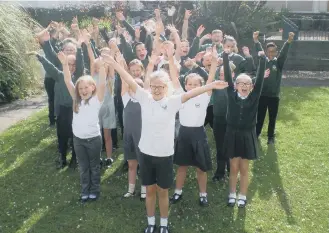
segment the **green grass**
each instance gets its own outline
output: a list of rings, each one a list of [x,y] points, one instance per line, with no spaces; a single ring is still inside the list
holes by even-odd
[[[277,128],[277,140],[276,147],[267,147],[266,136],[262,136],[262,156],[251,166],[250,181],[249,204],[245,210],[232,209],[225,206],[227,186],[209,182],[208,188],[210,207],[206,208],[199,207],[197,201],[198,194],[194,171],[191,168],[184,192],[184,200],[170,209],[170,222],[174,233],[219,232],[238,233],[242,232],[287,233],[323,233],[328,232],[329,203],[328,194],[329,161],[328,157],[329,107],[329,88],[283,88]],[[0,209],[0,232],[25,232],[48,233],[52,232],[107,233],[130,233],[141,232],[146,223],[145,208],[138,198],[122,201],[121,196],[127,191],[127,175],[121,173],[123,155],[119,150],[115,155],[115,162],[112,168],[102,172],[102,195],[99,201],[82,205],[77,202],[79,194],[79,179],[78,172],[67,169],[60,171],[55,169],[55,160],[57,156],[55,130],[47,128],[47,112],[43,110],[27,120],[16,125],[0,135]],[[213,157],[215,156],[213,137],[208,130]]]

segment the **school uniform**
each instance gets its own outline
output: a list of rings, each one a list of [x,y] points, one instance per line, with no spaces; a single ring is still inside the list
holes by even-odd
[[[98,197],[100,193],[100,158],[102,142],[101,137],[99,121],[99,112],[103,103],[98,100],[97,94],[88,100],[87,104],[85,100],[82,100],[79,109],[78,113],[73,112],[73,116],[72,127],[74,136],[73,139],[74,147],[76,151],[79,165],[81,188],[81,196],[87,196],[91,194],[95,195]]]
[[[142,123],[141,114],[141,106],[135,98],[130,96],[127,91],[122,97],[124,107],[123,114],[123,122],[125,129],[123,136],[123,142],[124,156],[125,160],[139,160],[140,154],[138,145],[140,140],[141,134]]]
[[[102,129],[112,129],[116,128],[116,116],[115,111],[114,98],[111,91],[109,90],[109,86],[107,85],[112,85],[111,82],[115,81],[110,79],[112,78],[108,78],[106,85],[104,96],[104,100],[101,108],[99,112],[99,121]],[[93,79],[94,79],[97,85],[98,85],[99,81],[99,75],[97,74],[98,75],[94,75]]]
[[[261,56],[259,63],[256,82],[252,92],[245,99],[239,96],[239,94],[235,91],[230,68],[229,65],[229,57],[225,52],[223,56],[225,80],[230,85],[227,89],[228,102],[227,125],[224,143],[224,154],[229,158],[239,157],[243,159],[253,160],[258,157],[258,142],[256,134],[256,118],[259,99],[261,92],[264,78],[265,64],[265,58]]]
[[[280,92],[282,76],[282,72],[284,64],[287,58],[288,53],[291,43],[286,42],[283,46],[278,57],[272,60],[266,59],[266,69],[270,69],[270,74],[268,78],[264,79],[264,83],[259,103],[257,119],[257,124],[256,128],[257,138],[261,133],[262,129],[266,115],[267,109],[269,113],[268,138],[274,138],[275,134],[275,128],[279,105],[280,100],[279,95],[280,97]],[[261,42],[255,43],[257,52],[263,50],[260,43]]]
[[[205,172],[212,169],[210,152],[205,129],[203,125],[205,120],[206,115],[206,111],[210,100],[208,93],[204,93],[191,99],[184,103],[179,111],[179,118],[181,126],[179,130],[178,136],[175,145],[174,164],[181,166],[194,166],[200,169]]]
[[[141,138],[139,142],[139,148],[141,152],[140,161],[140,172],[142,180],[142,185],[148,186],[156,184],[163,189],[167,189],[171,187],[173,180],[173,165],[174,143],[175,115],[182,106],[181,95],[174,95],[170,97],[165,97],[159,101],[155,101],[150,93],[138,86],[134,98],[140,103],[141,107],[142,125]]]
[[[228,100],[227,93],[227,89],[216,90],[215,88],[212,95],[213,105],[213,132],[216,145],[216,153],[217,167],[216,171],[214,175],[217,178],[223,178],[225,175],[225,168],[229,174],[230,171],[230,163],[228,158],[224,154],[223,148],[226,131],[227,123],[226,116],[227,118],[227,104]],[[217,74],[215,80],[219,79]],[[218,74],[219,68],[216,73]]]
[[[209,43],[207,44],[201,45],[199,50],[200,52],[202,51],[206,51],[206,49],[210,47],[212,48],[214,45],[214,44]],[[216,45],[217,53],[219,54],[223,52],[223,46],[222,44],[218,44]]]
[[[238,77],[239,74],[244,73],[250,73],[253,71],[251,70],[247,70],[252,68],[253,67],[249,67],[246,59],[240,55],[236,53],[232,53],[228,55],[229,59],[229,61],[233,62],[233,63],[236,67],[234,71],[235,75],[235,77]],[[223,52],[219,55],[222,59],[223,57],[224,52]]]
[[[66,163],[66,156],[68,147],[68,143],[69,139],[73,137],[72,130],[72,118],[73,120],[72,106],[73,102],[65,83],[64,78],[64,73],[56,67],[49,61],[45,57],[37,55],[37,57],[50,77],[55,80],[54,92],[55,92],[54,106],[55,114],[57,118],[57,133],[60,153],[61,155],[61,162]],[[83,73],[83,57],[82,52],[80,47],[77,51],[76,66],[76,72],[72,76],[72,80],[74,84]],[[72,150],[72,160],[76,159],[75,151],[73,145]]]

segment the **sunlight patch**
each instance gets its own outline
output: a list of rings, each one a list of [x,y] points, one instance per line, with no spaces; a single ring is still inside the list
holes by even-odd
[[[43,217],[48,211],[48,206],[44,208],[40,208],[35,211],[28,219],[23,222],[23,226],[15,233],[23,233],[27,232]]]

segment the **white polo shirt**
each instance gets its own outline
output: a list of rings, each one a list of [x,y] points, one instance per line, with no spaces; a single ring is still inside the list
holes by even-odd
[[[101,134],[100,130],[99,119],[99,111],[101,107],[102,103],[98,99],[97,95],[94,95],[89,101],[86,105],[84,100],[81,101],[81,105],[79,107],[79,112],[77,113],[73,112],[72,130],[74,135],[79,138],[84,139],[92,138],[100,135]]]
[[[141,138],[139,144],[140,151],[145,154],[157,157],[165,157],[170,156],[174,154],[174,141],[175,119],[175,114],[178,112],[182,105],[181,99],[181,95],[174,95],[170,97],[165,97],[159,101],[155,101],[150,93],[138,86],[136,91],[135,98],[139,102],[141,106],[142,120],[142,125]]]
[[[179,117],[180,123],[182,126],[189,127],[200,127],[204,125],[206,114],[207,108],[210,101],[211,96],[207,94],[209,93],[204,93],[200,95],[190,99],[182,105],[181,109],[179,111]]]

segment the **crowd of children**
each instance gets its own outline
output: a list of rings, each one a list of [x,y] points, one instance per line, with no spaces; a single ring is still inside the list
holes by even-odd
[[[92,25],[80,30],[76,16],[72,21],[71,30],[66,29],[62,23],[53,22],[46,28],[36,34],[44,53],[44,57],[33,51],[46,71],[45,86],[49,101],[49,126],[57,126],[58,149],[60,154],[59,168],[63,168],[67,165],[66,156],[69,144],[72,143],[72,157],[69,166],[73,168],[78,164],[80,173],[81,193],[80,201],[96,200],[100,195],[100,173],[101,165],[109,166],[113,163],[112,152],[117,146],[117,121],[122,128],[124,157],[128,164],[128,192],[122,195],[125,199],[136,195],[136,181],[138,168],[141,181],[140,200],[145,200],[148,224],[144,232],[151,233],[159,229],[159,233],[168,233],[168,213],[169,203],[176,204],[183,196],[183,188],[189,166],[195,166],[199,188],[199,205],[208,207],[207,188],[207,172],[212,170],[212,160],[205,127],[208,123],[213,131],[216,144],[216,169],[212,181],[223,181],[228,175],[229,183],[228,206],[245,207],[247,200],[249,161],[258,158],[258,138],[261,133],[267,108],[269,112],[268,144],[274,143],[276,118],[278,113],[280,88],[283,68],[294,34],[290,33],[287,41],[277,57],[277,46],[273,43],[267,43],[265,53],[258,39],[259,32],[254,32],[253,38],[259,59],[257,70],[248,48],[244,47],[240,56],[236,40],[232,36],[226,35],[220,30],[215,30],[210,34],[200,37],[205,29],[203,25],[199,27],[191,45],[187,39],[188,23],[191,12],[186,10],[181,34],[173,25],[163,26],[160,10],[156,9],[154,19],[147,20],[140,26],[134,28],[126,21],[122,12],[117,12],[116,16],[120,23],[113,34],[98,28],[99,20],[93,18]],[[172,187],[174,178],[174,164],[178,165],[175,191],[170,199],[168,190]],[[155,213],[157,194],[161,218],[159,228],[155,222]],[[105,147],[107,157],[104,164],[100,157],[103,144]],[[238,174],[240,178],[240,191],[237,197],[236,190]]]

